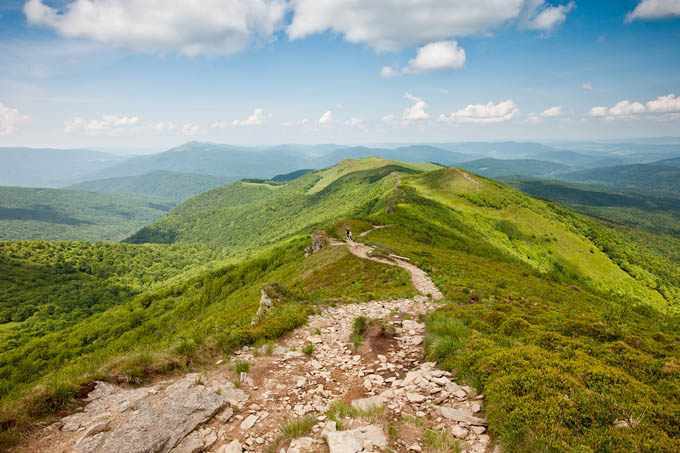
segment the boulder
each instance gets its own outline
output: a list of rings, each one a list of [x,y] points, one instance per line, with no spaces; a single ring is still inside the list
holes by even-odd
[[[484,426],[488,425],[486,421],[487,420],[472,416],[472,414],[466,411],[460,409],[456,409],[444,406],[437,407],[437,409],[442,417],[446,418],[453,421],[466,423],[470,425]]]
[[[241,443],[237,440],[233,440],[232,442],[226,445],[224,445],[217,450],[217,453],[242,453],[243,449]]]
[[[343,431],[327,432],[324,436],[328,444],[329,449],[329,453],[356,453],[362,451],[364,446],[364,435],[358,430],[352,430],[348,431]]]
[[[174,448],[190,433],[198,426],[208,421],[227,404],[223,396],[201,384],[197,384],[197,374],[190,374],[161,391],[152,392],[145,388],[145,396],[134,401],[135,410],[129,413],[116,428],[82,440],[73,450],[78,453],[92,453],[106,451],[114,451],[120,453],[162,453],[169,452]],[[114,393],[134,392],[120,389]]]

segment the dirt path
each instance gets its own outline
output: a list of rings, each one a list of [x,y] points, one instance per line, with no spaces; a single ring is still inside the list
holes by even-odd
[[[441,294],[427,274],[408,262],[370,257],[371,247],[350,241],[349,250],[359,257],[402,267],[411,273],[415,286],[422,295],[413,298],[329,307],[310,317],[308,325],[291,332],[276,344],[256,351],[251,347],[242,348],[227,362],[220,361],[209,371],[136,389],[124,389],[101,382],[88,398],[89,402],[83,410],[33,434],[12,452],[89,453],[114,451],[122,453],[162,452],[185,453],[209,452],[232,453],[245,451],[285,453],[317,452],[346,453],[387,451],[406,452],[446,452],[454,449],[433,449],[426,439],[428,431],[460,443],[462,451],[481,453],[498,452],[487,435],[483,409],[483,398],[468,387],[456,385],[449,373],[439,370],[423,356],[424,325],[421,316],[436,308]],[[357,349],[349,343],[353,322],[359,315],[371,320],[363,341]],[[314,416],[308,431],[290,429],[291,437],[281,437],[284,422]],[[342,404],[345,410],[332,420],[329,410]],[[250,363],[248,371],[237,374],[234,369],[239,364]],[[306,347],[314,351],[301,352]]]

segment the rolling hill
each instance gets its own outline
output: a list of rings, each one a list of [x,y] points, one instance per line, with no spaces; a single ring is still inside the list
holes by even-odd
[[[164,171],[156,171],[144,175],[87,181],[69,186],[68,189],[105,193],[127,193],[145,196],[150,196],[179,202],[194,195],[234,181],[226,177]]]
[[[23,240],[32,239],[88,241],[119,241],[140,228],[164,216],[175,203],[163,199],[125,194],[103,194],[83,191],[59,189],[41,189],[17,187],[0,187],[0,240]]]
[[[680,354],[680,267],[677,241],[664,253],[646,241],[555,203],[537,199],[486,178],[459,169],[370,158],[345,161],[286,183],[241,181],[197,195],[176,207],[167,216],[132,236],[129,242],[158,242],[151,249],[161,251],[168,247],[228,247],[233,263],[174,280],[88,318],[0,353],[0,427],[6,441],[36,420],[69,407],[69,402],[95,379],[140,383],[160,375],[208,370],[243,345],[262,345],[305,323],[308,313],[341,304],[412,296],[409,276],[399,268],[361,259],[342,246],[326,247],[310,254],[310,232],[321,228],[328,237],[339,239],[347,227],[380,258],[399,254],[428,275],[445,296],[426,320],[425,352],[428,358],[484,395],[489,434],[502,443],[505,451],[676,451],[680,446],[680,378],[675,361]],[[254,320],[262,287],[273,293],[270,314]],[[34,262],[48,262],[50,253],[37,253]],[[631,420],[628,428],[612,428],[619,420]]]
[[[559,175],[559,179],[567,181],[589,184],[595,184],[614,188],[622,190],[637,191],[669,195],[675,197],[680,196],[680,168],[668,165],[661,165],[656,163],[640,164],[606,167],[568,173]]]

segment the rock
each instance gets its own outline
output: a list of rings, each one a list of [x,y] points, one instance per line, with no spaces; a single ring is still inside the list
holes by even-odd
[[[472,425],[486,426],[487,424],[486,420],[479,418],[473,416],[464,410],[451,408],[449,407],[441,406],[436,408],[440,415],[450,420],[467,423],[467,424]]]
[[[416,393],[407,392],[406,396],[407,396],[408,401],[412,403],[421,403],[425,401],[426,397],[423,395]]]
[[[272,301],[270,297],[267,293],[265,288],[261,288],[261,297],[258,310],[252,320],[251,325],[255,324],[261,320],[271,311],[272,305]]]
[[[107,430],[110,423],[107,419],[107,421],[96,422],[86,429],[80,437],[76,444],[80,444],[84,440],[89,437]]]
[[[372,445],[377,447],[384,448],[388,446],[388,441],[382,428],[378,426],[374,425],[370,425],[363,428],[358,429],[364,434],[364,441],[369,441]]]
[[[243,451],[241,443],[237,440],[233,440],[232,442],[227,445],[224,445],[218,449],[217,453],[242,453]]]
[[[240,383],[250,385],[254,385],[254,382],[247,372],[241,372],[239,377]]]
[[[328,244],[328,240],[327,235],[324,231],[320,230],[315,230],[312,234],[312,245],[305,248],[306,256],[312,253],[316,253],[323,248]]]
[[[481,407],[479,403],[475,402],[476,403],[472,403],[471,407],[471,411],[474,413],[477,413],[481,411]]]
[[[292,441],[286,453],[303,453],[307,452],[311,450],[314,443],[314,439],[307,437],[302,437]]]
[[[487,429],[483,426],[471,426],[470,428],[475,434],[479,435],[483,434],[486,430]]]
[[[417,346],[423,343],[424,339],[425,338],[421,335],[414,335],[411,340],[413,345]]]
[[[419,444],[414,444],[408,447],[409,452],[410,451],[421,452],[422,450],[422,449]]]
[[[364,442],[364,436],[359,430],[351,430],[349,431],[342,431],[328,432],[324,437],[328,443],[329,453],[356,453],[363,450]]]
[[[241,430],[246,431],[253,427],[258,417],[255,415],[251,414],[243,420],[243,421],[240,425]]]
[[[226,403],[225,397],[203,385],[196,385],[197,374],[188,374],[185,378],[174,383],[163,390],[154,389],[118,390],[105,389],[94,397],[108,394],[102,398],[111,400],[115,397],[122,407],[131,400],[122,400],[127,394],[133,399],[136,410],[125,418],[115,429],[84,439],[80,444],[75,446],[74,451],[80,453],[92,453],[106,451],[114,451],[120,453],[170,452],[183,439],[199,425],[209,421]]]
[[[216,419],[222,423],[226,423],[230,420],[233,415],[234,411],[231,407],[226,407],[221,413],[216,416]]]
[[[630,428],[630,425],[628,421],[623,419],[616,419],[613,424],[614,428]]]
[[[468,431],[464,428],[459,425],[455,424],[451,430],[451,431],[454,436],[459,439],[464,439],[468,436]]]
[[[387,398],[382,395],[378,395],[366,398],[354,400],[351,403],[352,407],[365,411],[368,411],[373,408],[382,406],[387,402]]]
[[[185,437],[171,452],[174,453],[199,453],[211,447],[217,440],[217,436],[213,429],[207,428],[192,433]]]
[[[321,435],[323,438],[328,433],[337,431],[337,425],[335,421],[329,421],[323,426],[322,430]]]
[[[314,336],[309,336],[307,339],[308,342],[314,344],[318,344],[322,343],[323,340],[322,339],[319,335],[312,335]]]

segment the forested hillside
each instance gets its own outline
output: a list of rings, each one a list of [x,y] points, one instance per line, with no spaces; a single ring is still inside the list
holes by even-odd
[[[223,185],[233,181],[233,178],[166,171],[156,171],[145,175],[103,179],[87,181],[69,186],[69,189],[106,193],[127,193],[145,196],[149,196],[179,202],[194,195]]]
[[[357,239],[375,247],[376,256],[400,255],[428,274],[444,295],[439,309],[427,318],[426,353],[457,379],[485,394],[489,433],[509,451],[676,451],[680,446],[680,377],[676,363],[680,350],[680,251],[677,245],[649,232],[649,240],[631,240],[632,236],[555,203],[536,199],[483,177],[430,164],[414,165],[376,159],[346,160],[332,168],[308,174],[288,183],[242,181],[197,196],[176,207],[171,214],[130,238],[135,242],[163,242],[179,244],[149,246],[149,253],[192,244],[227,247],[235,264],[181,278],[143,293],[108,310],[0,353],[1,407],[0,422],[5,440],[14,437],[33,421],[64,407],[93,379],[140,383],[162,373],[182,373],[215,363],[243,345],[266,342],[304,323],[307,315],[323,305],[411,296],[414,290],[404,269],[366,260],[350,254],[345,247],[327,247],[308,255],[311,230],[322,227],[330,237],[340,238],[349,226]],[[252,323],[263,286],[272,292],[273,308],[271,314]],[[144,282],[159,278],[162,267],[149,266],[150,275],[122,272],[122,281],[137,275]],[[47,263],[56,250],[35,252]],[[613,429],[616,420],[629,420],[628,428]],[[18,256],[7,261],[7,266],[25,265]],[[384,226],[362,237],[374,225]],[[87,270],[88,258],[78,265]]]
[[[174,206],[173,202],[163,199],[125,194],[103,194],[82,191],[58,189],[40,189],[17,187],[0,187],[0,240],[25,240],[32,239],[55,240],[119,241],[140,228],[164,216]]]

